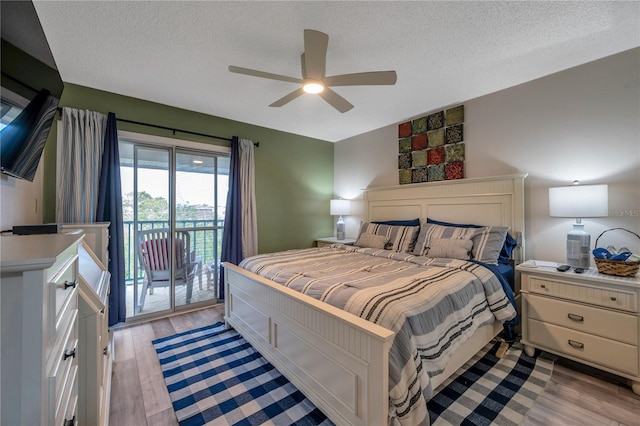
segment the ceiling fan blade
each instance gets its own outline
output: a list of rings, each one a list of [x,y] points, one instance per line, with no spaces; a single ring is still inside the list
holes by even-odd
[[[342,113],[346,112],[353,108],[354,106],[341,96],[334,91],[327,87],[322,92],[318,93],[321,97],[336,109]]]
[[[280,107],[286,104],[300,96],[305,93],[303,89],[301,88],[290,93],[271,104],[268,106],[273,107]]]
[[[304,52],[301,56],[301,64],[302,78],[305,79],[307,78],[306,68],[305,59],[305,55]]]
[[[302,84],[303,80],[302,79],[270,73],[241,67],[233,66],[229,66],[228,69],[230,72],[242,74],[252,76],[287,82],[298,83]]]
[[[326,68],[326,55],[328,43],[328,35],[318,31],[306,29],[304,31],[304,44],[305,48],[304,57],[303,75],[306,70],[306,79],[320,80],[325,76]]]
[[[394,85],[398,79],[395,71],[379,71],[377,72],[368,72],[348,74],[326,77],[322,81],[328,86],[341,86],[364,85]]]

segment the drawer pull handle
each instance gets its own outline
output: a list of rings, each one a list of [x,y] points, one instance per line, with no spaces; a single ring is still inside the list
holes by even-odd
[[[73,280],[75,281],[65,281],[64,284],[64,288],[65,290],[70,287],[75,288],[77,285],[77,280]]]
[[[76,348],[73,348],[75,349],[65,351],[63,357],[63,361],[70,357],[73,358],[76,356]]]
[[[546,289],[546,287],[543,283],[540,287],[543,289]]]
[[[584,344],[580,342],[574,341],[569,339],[568,342],[571,346],[579,349],[583,349],[584,348]]]
[[[65,419],[64,423],[62,424],[65,426],[74,426],[76,423],[76,417],[75,415],[71,418],[73,419]]]
[[[612,296],[610,299],[612,300],[610,301],[616,301],[617,299],[617,298]]]
[[[582,316],[570,313],[568,314],[568,318],[574,321],[578,322],[582,322],[584,321],[584,317]]]

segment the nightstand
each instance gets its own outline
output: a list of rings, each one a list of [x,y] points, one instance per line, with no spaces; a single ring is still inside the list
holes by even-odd
[[[640,395],[640,315],[639,311],[640,293],[640,277],[620,277],[598,273],[596,268],[587,269],[581,274],[575,273],[573,269],[561,273],[546,261],[542,266],[530,260],[517,266],[516,270],[521,273],[522,315],[522,342],[528,355],[533,356],[535,347],[630,379],[633,391]]]
[[[338,244],[350,245],[354,244],[356,240],[354,239],[347,238],[340,240],[339,240],[335,237],[321,237],[323,238],[319,238],[315,239],[315,240],[317,247],[321,247],[333,244],[340,243]]]

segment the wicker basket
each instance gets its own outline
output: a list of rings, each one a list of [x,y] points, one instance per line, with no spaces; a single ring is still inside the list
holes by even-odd
[[[640,261],[620,261],[604,259],[594,258],[599,273],[624,277],[632,277],[636,275],[640,268]],[[598,247],[598,241],[606,232],[614,230],[623,230],[634,235],[640,239],[640,235],[623,228],[612,228],[602,232],[596,240],[595,247]]]

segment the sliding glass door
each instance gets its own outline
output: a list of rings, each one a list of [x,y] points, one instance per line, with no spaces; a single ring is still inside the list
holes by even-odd
[[[170,312],[188,305],[200,304],[218,297],[219,260],[227,190],[229,158],[215,153],[162,146],[153,146],[121,139],[120,143],[125,249],[125,263],[127,298],[127,318],[150,314],[159,315],[164,312]]]
[[[176,294],[176,305],[180,306],[185,304],[217,298],[218,292],[219,260],[221,250],[223,225],[228,183],[228,170],[229,158],[205,153],[178,149],[176,153],[176,232],[189,235],[190,252],[187,262],[192,270],[188,271],[194,276],[193,289],[190,302],[181,292]]]

